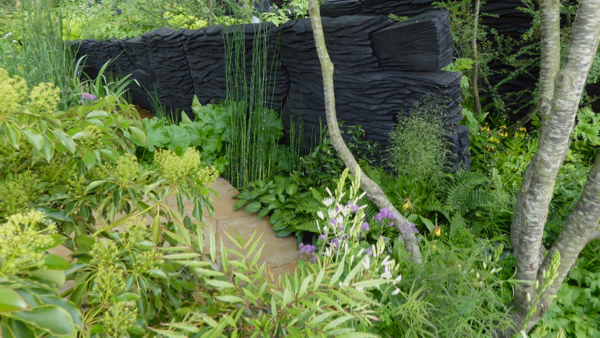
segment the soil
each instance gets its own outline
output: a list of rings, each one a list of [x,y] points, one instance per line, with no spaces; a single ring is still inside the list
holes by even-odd
[[[150,111],[137,105],[135,105],[135,107],[139,113],[140,117],[143,119],[145,118],[150,119],[154,117],[154,114]]]

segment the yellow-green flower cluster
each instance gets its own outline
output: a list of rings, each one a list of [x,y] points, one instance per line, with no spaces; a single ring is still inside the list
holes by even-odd
[[[134,182],[138,176],[139,172],[139,165],[136,157],[130,154],[125,154],[118,159],[112,175],[117,180],[117,184],[123,187],[129,186],[129,183]]]
[[[40,212],[36,211],[31,211],[25,214],[18,214],[8,217],[7,222],[0,226],[0,273],[5,274],[13,274],[17,272],[17,269],[25,269],[42,265],[44,261],[44,252],[40,250],[51,245],[55,242],[51,235],[55,229],[54,223],[49,223],[45,229],[40,229],[38,225],[44,219],[44,215]]]
[[[130,222],[125,225],[125,231],[121,233],[121,237],[123,238],[122,243],[123,248],[128,251],[144,240],[148,230],[146,224],[142,218],[137,218]]]
[[[54,111],[60,102],[60,89],[55,87],[53,83],[41,83],[32,89],[29,95],[30,99],[30,106],[39,112],[46,113]]]
[[[171,184],[177,184],[187,180],[188,177],[193,176],[199,169],[201,162],[200,155],[198,151],[189,147],[185,152],[182,157],[180,157],[170,150],[158,150],[154,156],[154,161],[158,168],[164,179]]]
[[[196,176],[196,182],[197,184],[202,186],[207,185],[209,185],[215,182],[218,178],[220,174],[220,173],[216,167],[212,166],[208,166],[198,171],[198,172]]]
[[[148,273],[152,269],[156,268],[158,266],[159,260],[161,256],[160,252],[154,249],[142,252],[136,255],[134,264],[133,269],[133,273],[137,276],[143,275]]]
[[[54,110],[60,102],[60,89],[55,87],[53,83],[41,83],[37,85],[30,91],[28,86],[25,80],[18,76],[11,77],[7,70],[0,68],[0,114],[5,114],[12,113],[19,109],[22,105],[26,103],[28,107],[38,112],[46,113]],[[25,102],[28,97],[30,101]]]
[[[85,155],[88,151],[99,149],[102,144],[102,137],[103,133],[101,129],[94,125],[88,125],[82,132],[84,136],[77,139],[78,147],[80,150],[81,156]]]
[[[100,321],[100,323],[104,328],[109,337],[123,337],[128,336],[127,331],[133,324],[139,312],[132,302],[119,302],[113,304],[103,315]]]
[[[11,77],[6,69],[0,68],[0,113],[3,114],[11,113],[15,111],[27,97],[28,88],[25,80],[17,76]]]
[[[113,242],[109,240],[105,239],[101,239],[94,244],[90,253],[93,263],[99,265],[113,265],[118,258],[119,252],[117,245]]]
[[[119,265],[114,264],[110,265],[102,265],[98,266],[97,274],[96,275],[93,290],[98,296],[100,301],[103,306],[111,302],[113,298],[125,292],[126,286],[124,275],[124,270]]]

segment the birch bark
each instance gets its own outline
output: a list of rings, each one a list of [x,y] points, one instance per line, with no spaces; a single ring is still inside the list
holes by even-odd
[[[562,256],[559,276],[554,283],[543,295],[537,312],[527,326],[529,330],[541,317],[551,303],[551,296],[556,294],[558,288],[583,247],[589,240],[597,226],[597,207],[596,203],[600,203],[600,194],[594,192],[600,185],[599,164],[597,159],[582,196],[546,260],[541,254],[543,233],[557,175],[570,144],[569,140],[575,124],[575,119],[585,82],[598,47],[598,38],[600,31],[600,0],[584,0],[580,1],[569,48],[563,67],[553,76],[552,74],[557,67],[556,52],[560,50],[560,39],[556,31],[559,18],[558,7],[554,0],[542,0],[540,6],[542,13],[543,40],[542,61],[551,63],[542,66],[540,110],[544,118],[538,151],[527,169],[521,189],[519,193],[511,230],[511,240],[517,264],[517,273],[515,279],[521,282],[516,291],[513,303],[513,318],[518,327],[522,326],[531,306],[527,298],[535,299],[537,290],[533,287],[537,278],[542,285],[542,271],[548,267],[553,250],[559,250]],[[554,84],[547,83],[554,80]]]
[[[361,184],[361,188],[366,192],[366,196],[379,208],[386,208],[392,212],[394,216],[394,223],[400,232],[406,248],[411,255],[411,260],[419,264],[422,262],[419,246],[413,233],[403,232],[401,229],[402,224],[408,224],[409,222],[392,204],[387,198],[383,190],[362,171],[342,138],[338,125],[336,113],[333,76],[334,70],[334,66],[330,59],[326,46],[320,14],[319,4],[317,0],[309,0],[309,13],[316,47],[322,71],[327,124],[330,137],[333,145],[352,175],[355,175],[355,170],[360,170]]]

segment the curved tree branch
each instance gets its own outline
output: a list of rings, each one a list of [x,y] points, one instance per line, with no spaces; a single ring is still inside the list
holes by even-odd
[[[411,261],[421,264],[422,260],[416,237],[413,233],[407,232],[402,230],[402,225],[410,223],[392,204],[387,198],[382,189],[363,172],[342,138],[338,125],[336,113],[333,76],[334,70],[334,66],[330,59],[326,46],[320,14],[319,4],[317,0],[309,0],[309,13],[316,47],[322,70],[326,114],[328,130],[334,147],[342,159],[344,163],[349,169],[351,174],[354,175],[356,170],[360,170],[361,184],[361,188],[366,192],[367,196],[379,209],[386,208],[392,212],[394,216],[394,223],[402,235],[406,249],[411,255]]]

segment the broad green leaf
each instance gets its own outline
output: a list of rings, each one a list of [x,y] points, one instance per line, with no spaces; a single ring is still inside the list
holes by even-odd
[[[389,280],[381,279],[378,279],[374,280],[369,280],[357,282],[352,284],[352,287],[356,288],[359,287],[368,288],[390,283],[391,281]]]
[[[247,205],[243,210],[249,213],[254,213],[261,209],[262,204],[258,200]]]
[[[133,138],[134,142],[137,142],[138,144],[142,144],[146,143],[146,135],[143,131],[136,127],[132,126],[130,126],[129,129]]]
[[[298,186],[294,183],[289,185],[286,188],[286,193],[290,196],[294,195],[298,190]]]
[[[74,304],[66,299],[55,296],[43,296],[39,296],[43,303],[50,305],[55,305],[60,307],[69,313],[70,316],[73,321],[73,323],[78,330],[83,330],[83,318],[81,313],[78,307]]]
[[[40,149],[40,153],[44,158],[49,163],[54,156],[55,150],[55,145],[45,134],[43,137],[43,145],[41,151]]]
[[[40,151],[42,149],[43,145],[43,136],[29,129],[23,129],[22,132],[28,140],[29,140],[36,150]]]
[[[64,336],[67,335],[72,335],[75,333],[73,320],[67,311],[60,307],[55,305],[47,305],[41,306],[35,308],[30,311],[23,311],[7,314],[7,316],[13,319],[22,321],[30,325],[49,332],[54,335]]]
[[[224,275],[223,273],[217,271],[199,268],[195,268],[196,271],[203,276],[212,277],[220,277]]]
[[[426,226],[428,228],[429,232],[433,232],[434,230],[434,224],[428,219],[421,216],[419,216],[421,220]]]
[[[293,232],[293,228],[291,227],[287,227],[289,228],[279,231],[276,232],[276,237],[279,238],[283,238],[288,236]]]
[[[323,329],[325,331],[330,329],[335,328],[345,322],[354,318],[355,317],[351,315],[348,315],[341,317],[334,320],[328,323]]]
[[[200,254],[194,253],[180,253],[178,254],[174,254],[168,255],[161,257],[164,259],[183,259],[200,257]]]
[[[259,213],[257,217],[260,218],[264,217],[264,216],[268,215],[268,214],[271,210],[266,207],[262,209]]]
[[[83,156],[82,160],[87,169],[90,169],[94,167],[97,161],[96,156],[94,152],[88,152]]]
[[[100,110],[95,110],[87,114],[86,119],[90,119],[95,118],[93,119],[99,118],[108,117],[109,115],[106,111]]]
[[[8,137],[8,139],[11,145],[17,149],[19,149],[19,142],[20,134],[13,128],[11,124],[6,123],[5,126],[6,133]]]
[[[30,275],[37,277],[41,279],[49,281],[55,284],[59,287],[63,286],[66,280],[66,274],[64,270],[39,269],[36,270],[32,271],[31,270]]]
[[[124,293],[114,297],[114,300],[117,302],[129,301],[136,300],[140,300],[141,298],[138,294],[132,293]]]
[[[235,211],[242,207],[243,206],[249,201],[241,199],[237,201],[234,206],[233,211]]]
[[[156,216],[153,221],[151,227],[151,233],[150,238],[152,242],[156,244],[159,242],[161,233],[161,228],[160,215],[156,215]]]
[[[11,289],[3,287],[0,287],[0,313],[4,313],[9,312],[24,310],[27,308],[27,304],[19,294],[15,291]]]
[[[54,254],[47,254],[45,258],[44,266],[49,269],[54,270],[67,270],[71,268],[71,266],[68,261],[64,258]]]
[[[61,130],[53,130],[52,132],[71,153],[75,153],[76,146],[73,140],[65,133]]]

